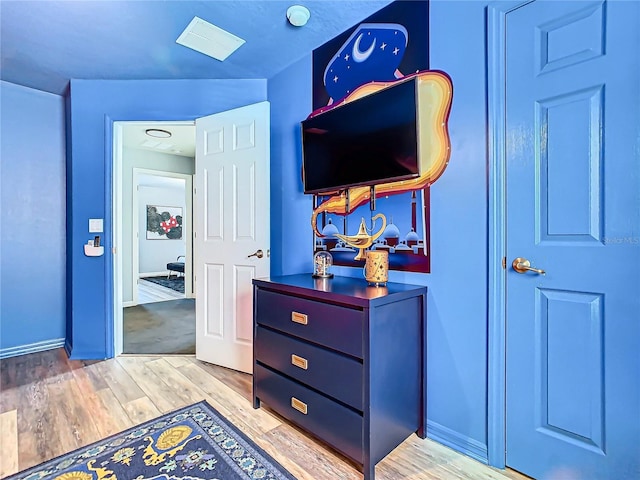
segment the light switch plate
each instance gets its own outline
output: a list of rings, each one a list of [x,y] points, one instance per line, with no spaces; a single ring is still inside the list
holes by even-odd
[[[89,233],[102,233],[103,231],[103,219],[99,218],[101,219],[89,219]]]

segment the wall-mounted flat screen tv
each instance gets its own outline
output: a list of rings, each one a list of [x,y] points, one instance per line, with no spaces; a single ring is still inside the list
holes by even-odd
[[[318,194],[339,191],[348,187],[373,185],[418,177],[420,173],[418,154],[417,86],[414,80],[399,83],[309,118],[302,122],[303,184],[305,193]]]

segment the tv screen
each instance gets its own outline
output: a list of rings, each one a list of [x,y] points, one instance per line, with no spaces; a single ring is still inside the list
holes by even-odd
[[[396,84],[302,121],[303,178],[304,192],[317,194],[337,191],[353,186],[372,185],[417,177],[419,173],[417,126],[417,104],[415,79]]]

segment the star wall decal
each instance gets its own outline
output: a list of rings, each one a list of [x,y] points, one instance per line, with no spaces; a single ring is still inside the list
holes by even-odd
[[[325,87],[333,102],[342,98],[359,86],[372,81],[391,81],[399,78],[398,69],[408,43],[408,34],[406,28],[399,24],[381,23],[368,23],[359,25],[351,35],[338,50],[326,67],[323,79]]]

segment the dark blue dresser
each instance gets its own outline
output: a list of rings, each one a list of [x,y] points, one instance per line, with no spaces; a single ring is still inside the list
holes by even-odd
[[[424,439],[426,432],[426,287],[388,282],[387,287],[368,287],[364,279],[341,277],[329,279],[314,279],[310,274],[254,279],[254,353],[253,386],[254,407],[258,408],[261,402],[362,466],[365,480],[374,480],[375,465],[414,432]]]

